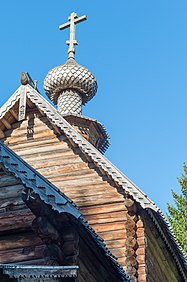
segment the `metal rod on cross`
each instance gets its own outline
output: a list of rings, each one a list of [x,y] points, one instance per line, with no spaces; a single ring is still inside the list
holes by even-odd
[[[78,44],[78,41],[76,40],[75,39],[76,24],[77,24],[86,20],[87,20],[87,16],[83,15],[85,16],[78,17],[78,15],[77,14],[73,12],[68,19],[69,21],[59,26],[59,29],[62,30],[67,28],[70,27],[70,38],[67,42],[66,40],[67,45],[69,45],[68,54],[68,58],[74,58],[75,53],[75,49],[74,46]]]

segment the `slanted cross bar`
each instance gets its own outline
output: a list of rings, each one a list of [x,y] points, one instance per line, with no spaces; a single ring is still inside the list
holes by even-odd
[[[74,46],[78,44],[77,40],[75,40],[75,36],[76,24],[77,24],[87,19],[87,17],[85,15],[80,17],[75,13],[73,12],[68,19],[69,21],[64,24],[60,25],[59,28],[61,30],[66,29],[64,28],[70,27],[70,40],[66,41],[67,45],[69,45],[68,54],[68,58],[74,58],[75,50]]]

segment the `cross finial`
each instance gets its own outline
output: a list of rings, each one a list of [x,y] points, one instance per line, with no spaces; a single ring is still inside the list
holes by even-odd
[[[80,17],[75,13],[73,12],[68,19],[69,21],[64,24],[60,25],[59,28],[61,30],[66,29],[64,28],[70,27],[70,40],[66,41],[67,45],[69,45],[68,54],[68,58],[74,58],[75,50],[74,46],[78,44],[77,40],[75,40],[75,36],[76,24],[77,24],[87,19],[87,17],[85,15]]]

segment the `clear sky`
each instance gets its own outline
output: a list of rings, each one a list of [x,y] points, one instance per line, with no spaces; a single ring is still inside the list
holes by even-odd
[[[166,213],[166,201],[172,202],[171,189],[180,192],[177,178],[183,172],[183,164],[187,159],[187,135],[186,124],[187,82],[187,0],[122,0],[108,1],[96,0],[92,1],[84,0],[34,0],[30,1],[20,0],[9,0],[0,2],[0,27],[1,31],[0,48],[1,63],[0,74],[0,104],[2,105],[20,85],[19,76],[21,71],[29,72],[33,79],[37,79],[40,92],[45,96],[42,86],[46,74],[52,67],[64,63],[67,58],[67,47],[65,42],[68,38],[68,30],[59,31],[58,26],[66,21],[70,13],[74,11],[80,16],[85,14],[89,17],[87,21],[78,25],[76,35],[80,45],[76,47],[76,61],[91,70],[97,79],[99,87],[97,95],[83,110],[83,115],[95,118],[105,125],[111,138],[111,145],[106,154],[109,159],[137,185]]]

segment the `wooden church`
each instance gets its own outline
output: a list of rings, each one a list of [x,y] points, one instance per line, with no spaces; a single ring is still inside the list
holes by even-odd
[[[75,32],[75,25],[85,20],[85,16],[79,17],[72,12],[68,22],[60,26],[60,30],[70,26],[70,36],[67,62],[50,70],[47,75],[44,82],[44,90],[53,103],[57,105],[57,109],[40,94],[35,84],[28,74],[22,73],[20,86],[17,90],[2,107],[0,111],[0,260],[0,282],[19,281],[41,282],[45,281],[114,282],[128,281],[151,282],[178,282],[187,281],[187,264],[186,259],[170,229],[166,220],[158,208],[144,193],[109,161],[105,158],[104,153],[109,144],[107,134],[102,124],[96,120],[82,116],[82,105],[86,103],[97,93],[97,82],[92,73],[84,67],[77,64],[74,58]]]

